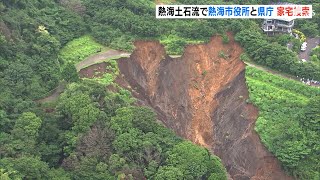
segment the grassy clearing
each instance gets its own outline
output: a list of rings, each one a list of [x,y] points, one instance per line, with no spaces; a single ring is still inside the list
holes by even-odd
[[[75,39],[68,43],[67,44],[66,46],[61,49],[59,56],[64,62],[68,62],[77,63],[83,60],[89,56],[96,53],[101,49],[101,51],[104,51],[108,49],[102,45],[94,41],[94,40],[91,36],[87,35],[86,35],[79,38]]]

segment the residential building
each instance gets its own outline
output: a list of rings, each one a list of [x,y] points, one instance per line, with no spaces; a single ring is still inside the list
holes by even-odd
[[[289,18],[285,17],[287,18],[267,19],[263,20],[262,29],[267,35],[273,35],[287,33],[291,35],[294,24],[294,18]],[[281,2],[277,3],[272,5],[295,5],[293,4],[284,2]]]

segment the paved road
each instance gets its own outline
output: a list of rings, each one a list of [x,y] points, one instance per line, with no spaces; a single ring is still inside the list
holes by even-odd
[[[306,51],[302,52],[299,53],[299,59],[304,59],[308,61],[310,57],[311,50],[314,48],[319,44],[320,44],[320,37],[316,37],[318,38],[308,38],[307,41],[307,46]]]
[[[122,51],[114,50],[110,50],[97,54],[93,55],[78,63],[76,66],[77,71],[80,71],[82,68],[87,67],[91,65],[96,64],[102,62],[107,59],[110,58],[122,57],[126,57],[130,56],[130,54]]]

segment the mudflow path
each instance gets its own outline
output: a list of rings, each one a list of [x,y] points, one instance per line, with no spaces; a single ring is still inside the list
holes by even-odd
[[[227,45],[222,43],[222,37],[214,36],[208,44],[192,45],[187,46],[183,55],[178,58],[172,58],[167,55],[163,46],[159,42],[149,41],[139,41],[135,42],[136,49],[129,58],[123,58],[118,61],[120,70],[124,77],[123,81],[127,81],[133,90],[134,96],[138,98],[140,105],[146,105],[155,109],[161,121],[179,135],[207,148],[221,158],[229,174],[232,179],[277,179],[281,180],[290,179],[282,170],[276,158],[266,150],[254,129],[255,123],[259,112],[253,105],[245,103],[249,93],[245,82],[245,65],[239,58],[242,51],[241,47],[234,41],[233,36],[229,35],[230,41]]]

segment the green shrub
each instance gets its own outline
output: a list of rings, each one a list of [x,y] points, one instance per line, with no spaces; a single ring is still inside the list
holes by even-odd
[[[245,61],[249,61],[250,59],[246,53],[242,53],[240,56],[240,60]]]
[[[228,57],[225,53],[225,52],[221,50],[220,52],[219,50],[219,57],[225,59],[229,58]]]
[[[202,73],[203,77],[204,76],[208,73],[207,72],[205,69]]]
[[[222,37],[222,41],[224,44],[228,44],[230,40],[229,39],[229,38],[225,33]]]

